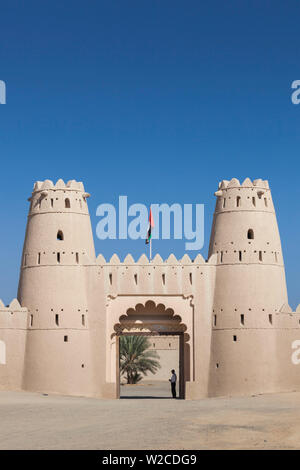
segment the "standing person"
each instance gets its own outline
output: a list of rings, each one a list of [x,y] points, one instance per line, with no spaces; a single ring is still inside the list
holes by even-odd
[[[173,368],[171,372],[172,374],[172,375],[170,379],[169,380],[171,384],[172,397],[175,398],[176,398],[176,387],[177,377],[174,369]]]

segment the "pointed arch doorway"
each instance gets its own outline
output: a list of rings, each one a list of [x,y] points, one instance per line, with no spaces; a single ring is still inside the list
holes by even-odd
[[[185,383],[195,379],[194,378],[193,322],[194,324],[192,299],[190,297],[176,296],[156,296],[150,299],[145,296],[116,296],[109,301],[107,312],[107,323],[110,333],[107,337],[107,347],[110,352],[107,358],[106,376],[112,387],[115,382],[115,397],[120,399],[120,375],[119,352],[120,337],[123,335],[143,335],[149,337],[172,336],[178,338],[179,346],[178,350],[179,358],[179,383],[177,387],[177,394],[181,399],[185,399]]]

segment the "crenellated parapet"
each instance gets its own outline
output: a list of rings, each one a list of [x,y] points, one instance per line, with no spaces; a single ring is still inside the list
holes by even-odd
[[[197,290],[202,289],[209,283],[213,282],[215,270],[216,256],[212,255],[206,262],[200,253],[192,260],[186,253],[181,259],[177,259],[173,253],[164,261],[158,253],[150,262],[144,253],[136,262],[131,254],[127,254],[122,262],[115,253],[107,262],[102,254],[97,257],[96,264],[98,268],[98,274],[101,278],[100,282],[103,282],[106,292],[113,295],[117,292],[127,294],[155,293],[175,295],[176,293],[185,294],[190,294]]]
[[[187,253],[181,259],[177,259],[175,255],[172,252],[166,260],[163,260],[159,254],[156,254],[152,260],[150,261],[148,257],[144,254],[141,255],[139,259],[136,262],[131,254],[126,255],[123,261],[121,261],[117,254],[113,254],[109,261],[106,261],[104,256],[101,254],[99,254],[96,260],[97,265],[120,265],[131,266],[129,265],[138,266],[174,266],[199,265],[214,264],[215,258],[216,257],[212,256],[206,261],[200,253],[194,258],[196,259],[191,259]]]
[[[82,182],[79,182],[75,180],[70,180],[66,183],[61,179],[59,179],[54,185],[53,181],[46,179],[48,180],[42,181],[38,181],[34,183],[33,192],[37,192],[51,190],[58,190],[79,191],[84,192],[84,186]]]
[[[276,314],[275,319],[276,317],[276,325],[281,328],[296,328],[300,330],[300,303],[297,307],[295,311],[293,311],[293,310],[288,303],[286,303],[282,305],[282,306]]]
[[[242,183],[236,178],[232,178],[230,181],[226,180],[222,180],[219,184],[219,189],[223,189],[238,188],[243,187],[241,188],[260,189],[268,190],[269,188],[269,184],[267,180],[257,179],[252,182],[250,178],[247,177]]]
[[[27,308],[21,306],[17,299],[12,300],[9,305],[5,306],[2,300],[0,298],[0,330],[7,329],[19,329],[26,330],[29,325],[29,317]]]
[[[260,179],[252,181],[247,177],[242,184],[234,177],[231,181],[224,180],[219,183],[219,189],[215,194],[217,198],[210,243],[209,254],[216,253],[218,265],[252,265],[273,266],[283,268],[284,264],[279,233],[270,189],[268,181]]]
[[[71,180],[66,183],[60,178],[55,185],[51,180],[37,181],[34,185],[31,197],[28,199],[31,203],[30,208],[29,215],[32,215],[40,213],[56,212],[77,213],[88,214],[87,199],[91,196],[85,190],[82,182],[78,182],[74,180]]]
[[[234,178],[230,181],[224,180],[219,183],[218,189],[215,193],[215,196],[217,196],[216,213],[220,212],[237,211],[253,211],[274,212],[274,208],[270,188],[267,180],[257,179],[252,182],[248,177],[241,184],[238,179]]]
[[[242,183],[234,178],[219,183],[208,257],[195,253],[194,260],[187,254],[178,259],[173,253],[164,260],[158,253],[151,260],[144,254],[136,259],[129,253],[121,260],[116,253],[108,260],[101,254],[96,258],[87,201],[89,196],[81,182],[71,180],[66,183],[60,179],[55,183],[49,180],[35,182],[32,192],[22,259],[18,295],[7,307],[0,300],[0,389],[18,389],[110,398],[118,397],[118,334],[126,332],[179,334],[181,343],[181,365],[180,376],[184,378],[187,398],[300,389],[300,378],[296,364],[300,364],[300,304],[294,312],[288,304],[283,257],[278,227],[269,184],[266,180],[246,178]]]

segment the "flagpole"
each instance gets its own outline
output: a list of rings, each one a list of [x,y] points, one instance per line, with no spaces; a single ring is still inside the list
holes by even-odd
[[[151,263],[152,255],[152,237],[150,240],[149,246],[150,244],[149,250],[150,248],[150,261]]]

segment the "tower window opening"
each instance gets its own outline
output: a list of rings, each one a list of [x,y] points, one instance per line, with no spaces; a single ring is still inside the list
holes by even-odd
[[[60,229],[57,233],[57,240],[62,241],[64,240],[64,236],[62,231]]]
[[[85,316],[86,315],[82,314],[82,319],[81,317],[82,321],[82,326],[85,326]]]
[[[240,324],[242,325],[246,324],[244,322],[244,314],[241,314],[240,317]]]
[[[223,198],[223,208],[225,208],[226,204],[226,198]]]
[[[220,256],[220,262],[223,263],[223,251],[221,251]]]
[[[65,201],[65,208],[70,208],[71,207],[70,203],[70,199],[68,198],[66,198]]]
[[[277,264],[278,260],[277,251],[276,253],[275,251],[275,261]]]
[[[255,197],[252,197],[252,202],[253,206],[256,206],[256,201]]]
[[[50,201],[51,201],[51,208],[53,208],[53,205],[54,201],[52,197]]]
[[[192,273],[190,273],[189,275],[189,279],[191,286],[192,284]]]
[[[138,279],[138,278],[137,274],[134,274],[134,280],[136,285],[137,285]]]
[[[241,197],[239,196],[237,196],[236,201],[236,206],[239,207],[241,206]]]
[[[247,238],[250,239],[254,239],[254,233],[253,229],[249,229],[247,234]]]
[[[242,261],[242,251],[239,251],[239,261]]]
[[[267,198],[264,198],[265,207],[269,207],[268,206]]]
[[[263,261],[262,255],[262,251],[259,251],[259,261],[263,262],[261,261]]]
[[[24,254],[24,258],[23,265],[26,266],[27,266],[27,254]]]
[[[57,252],[57,263],[60,263],[61,258],[60,257],[60,252]]]
[[[37,263],[40,264],[41,260],[41,254],[39,251],[38,256]]]
[[[216,326],[217,324],[217,317],[216,313],[213,317],[213,325]]]
[[[162,282],[164,286],[165,284],[165,274],[162,274]]]
[[[82,202],[80,198],[79,201],[80,209],[82,209]]]
[[[79,264],[79,254],[80,253],[76,252],[75,256],[76,260],[76,263]]]
[[[64,337],[64,342],[68,342],[68,337],[66,334]]]
[[[57,314],[55,314],[55,323],[58,327],[59,325],[59,315]]]
[[[33,325],[33,316],[31,313],[30,318],[30,327],[34,326]]]
[[[109,276],[110,285],[112,285],[112,273],[110,273]]]
[[[269,316],[269,323],[272,324],[273,322],[272,314],[269,314],[268,318]]]
[[[235,335],[233,335],[233,341],[236,342],[237,342],[237,336]]]

